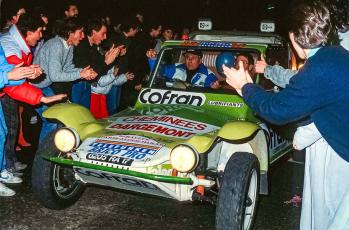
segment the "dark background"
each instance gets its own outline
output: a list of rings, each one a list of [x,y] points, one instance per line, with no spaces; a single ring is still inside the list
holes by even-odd
[[[76,0],[81,18],[87,18],[96,15],[109,15],[116,24],[126,17],[133,17],[136,13],[140,13],[144,15],[146,21],[158,20],[163,24],[168,24],[180,31],[183,27],[196,28],[198,18],[212,18],[214,29],[233,30],[258,31],[260,19],[270,19],[275,20],[277,32],[284,34],[287,30],[287,16],[292,5],[291,1],[283,0],[242,0],[238,1],[234,0]],[[51,23],[55,19],[63,16],[63,0],[22,0],[28,10],[37,6],[43,6],[48,13]],[[2,0],[3,2],[12,0]],[[7,10],[2,7],[2,11]]]

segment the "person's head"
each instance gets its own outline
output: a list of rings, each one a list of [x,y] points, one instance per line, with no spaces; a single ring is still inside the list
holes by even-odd
[[[107,35],[107,28],[103,20],[99,19],[93,19],[89,20],[85,28],[86,35],[88,36],[89,40],[92,44],[98,45],[107,38],[106,33]]]
[[[239,69],[239,62],[242,61],[243,63],[244,70],[246,70],[250,72],[252,71],[254,65],[254,61],[252,56],[248,53],[241,53],[237,54],[235,62],[235,68]]]
[[[33,13],[39,15],[43,21],[45,25],[46,26],[49,22],[49,18],[47,12],[43,7],[39,6],[38,6],[34,8]]]
[[[17,24],[17,23],[19,20],[20,16],[26,13],[26,11],[22,2],[23,1],[15,0],[8,0],[1,5],[3,10],[2,11],[4,22],[9,25],[13,24]]]
[[[172,40],[173,38],[173,31],[172,27],[166,26],[164,27],[163,28],[162,35],[165,40]]]
[[[23,14],[20,18],[17,24],[16,25],[18,29],[23,36],[29,46],[35,46],[42,36],[42,31],[44,26],[44,22],[42,20],[39,15],[27,14]]]
[[[64,39],[68,44],[69,45],[77,46],[84,37],[84,29],[82,24],[78,19],[74,18],[66,18],[68,19],[64,19],[63,23],[60,25],[60,29],[57,31],[57,35]]]
[[[144,18],[143,14],[139,13],[136,14],[136,18],[138,22],[138,23],[142,24],[144,22]]]
[[[74,18],[78,17],[78,15],[79,13],[77,4],[74,2],[66,2],[64,9],[65,18],[71,18],[76,17]]]
[[[197,50],[189,50],[184,53],[185,60],[185,64],[187,69],[190,70],[194,70],[198,69],[201,63],[202,53],[201,51]]]
[[[291,16],[292,20],[290,24],[289,35],[290,35],[290,39],[299,57],[304,59],[307,57],[306,50],[315,48],[320,46],[327,42],[331,29],[330,14],[328,9],[322,3],[318,2],[313,2],[309,3],[303,3],[299,5],[292,11]]]
[[[162,25],[158,23],[152,23],[154,24],[149,24],[147,28],[147,32],[148,31],[150,36],[153,38],[157,38],[161,33],[162,29]]]
[[[138,24],[133,20],[128,20],[130,21],[126,21],[122,23],[121,22],[120,29],[123,33],[124,33],[126,37],[135,37],[136,33],[137,35],[138,29]]]

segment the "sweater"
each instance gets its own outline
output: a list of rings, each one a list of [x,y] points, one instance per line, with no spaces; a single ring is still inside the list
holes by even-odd
[[[321,134],[331,147],[345,160],[349,162],[349,123],[349,92],[348,88],[349,82],[349,52],[342,47],[333,46],[321,48],[315,55],[309,58],[301,70],[291,78],[289,83],[284,90],[276,94],[268,92],[256,85],[248,83],[242,89],[243,98],[248,105],[260,116],[272,123],[279,124],[284,124],[310,116],[311,121],[314,122]]]
[[[97,94],[108,94],[114,84],[116,86],[124,84],[127,80],[126,75],[124,74],[119,75],[115,77],[113,73],[114,69],[115,68],[113,68],[109,70],[107,74],[100,77],[97,83],[98,84],[91,84],[91,92]]]
[[[73,46],[68,46],[63,38],[56,36],[45,43],[41,48],[38,53],[34,58],[34,64],[39,64],[43,70],[45,75],[41,82],[34,84],[36,86],[40,88],[44,88],[50,85],[55,82],[69,82],[74,81],[80,78],[80,74],[81,68],[75,68],[73,61]]]

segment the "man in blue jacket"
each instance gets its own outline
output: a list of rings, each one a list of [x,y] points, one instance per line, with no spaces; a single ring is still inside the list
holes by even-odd
[[[293,12],[290,30],[290,39],[299,57],[308,60],[300,71],[290,79],[284,90],[276,94],[264,91],[261,87],[252,84],[249,74],[241,69],[237,70],[223,67],[224,72],[227,76],[227,82],[243,96],[244,100],[258,115],[275,124],[284,124],[307,117],[315,124],[310,127],[312,135],[317,132],[323,137],[311,145],[307,151],[300,229],[349,229],[349,182],[347,178],[349,174],[349,119],[349,92],[347,88],[349,84],[349,70],[348,66],[349,60],[349,52],[342,47],[323,47],[322,44],[326,43],[331,27],[329,10],[320,3],[304,3]]]

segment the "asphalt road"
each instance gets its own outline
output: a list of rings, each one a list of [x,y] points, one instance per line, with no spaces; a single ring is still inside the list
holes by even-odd
[[[42,229],[160,229],[179,229],[183,230],[190,229],[214,229],[215,215],[215,207],[208,205],[194,205],[190,203],[184,204],[168,200],[146,197],[93,187],[89,187],[79,201],[74,205],[66,210],[56,211],[43,208],[33,197],[30,187],[30,181],[29,172],[26,172],[24,184],[11,186],[17,192],[16,196],[8,198],[0,197],[0,229],[19,229],[23,230]],[[254,229],[277,230],[286,230],[299,229],[300,207],[285,203],[295,195],[301,195],[303,179],[303,165],[284,161],[279,163],[271,169],[271,195],[260,198]]]

